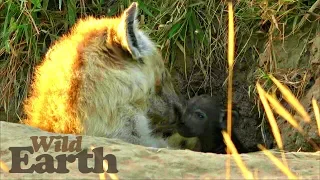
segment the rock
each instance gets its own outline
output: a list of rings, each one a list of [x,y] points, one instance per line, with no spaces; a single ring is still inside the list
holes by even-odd
[[[203,179],[207,177],[211,179],[220,179],[225,178],[225,163],[227,155],[204,153],[199,153],[185,150],[154,149],[126,143],[119,140],[110,139],[98,137],[82,136],[82,149],[93,147],[103,147],[103,155],[112,154],[116,157],[116,163],[118,171],[117,175],[119,179],[184,179],[188,178],[195,179]],[[61,135],[63,134],[54,134],[20,124],[11,123],[0,121],[1,135],[1,147],[0,158],[11,170],[12,160],[12,156],[9,147],[21,147],[32,146],[32,142],[29,136],[44,136]],[[320,152],[315,153],[286,153],[287,161],[292,172],[306,179],[320,179]],[[261,152],[256,153],[242,154],[241,156],[247,167],[259,178],[285,179],[287,177]],[[67,167],[71,172],[63,174],[55,173],[51,174],[47,173],[40,174],[34,173],[9,173],[1,170],[0,179],[23,179],[27,178],[32,179],[99,179],[98,174],[92,173],[81,173],[78,168],[77,160],[73,163],[68,163]],[[237,166],[234,160],[231,160],[231,178],[238,179],[242,177],[241,171]],[[29,161],[27,165],[21,165],[25,168],[29,168],[31,163],[36,163],[35,158],[44,153],[41,147],[39,151],[32,154],[28,153]],[[54,147],[50,147],[47,153],[55,157],[63,152],[54,152]],[[280,159],[281,154],[273,149],[272,153]],[[92,167],[94,160],[88,159],[88,167]],[[73,139],[75,139],[75,135],[63,135]],[[74,154],[77,152],[69,152],[65,154]]]

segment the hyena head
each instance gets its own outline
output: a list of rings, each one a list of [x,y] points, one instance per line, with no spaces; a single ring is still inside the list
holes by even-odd
[[[161,59],[161,63],[154,64],[152,67],[154,71],[158,67],[156,70],[155,81],[155,92],[150,98],[148,109],[148,112],[151,117],[152,123],[158,122],[161,123],[167,122],[172,123],[177,119],[176,111],[174,111],[174,107],[181,107],[181,103],[176,90],[174,89],[172,78],[168,70],[166,69],[160,53],[157,49],[155,45],[142,31],[138,29],[138,21],[136,20],[137,14],[137,3],[133,3],[128,9],[126,9],[122,16],[122,20],[118,29],[118,33],[123,34],[123,30],[126,29],[125,33],[127,38],[121,43],[125,46],[128,46],[132,55],[134,59],[141,63],[148,63],[148,61],[155,62],[149,58]]]
[[[177,118],[176,111],[174,111],[174,107],[181,107],[181,103],[176,90],[174,89],[172,78],[168,70],[166,69],[161,56],[156,47],[153,43],[142,31],[138,29],[138,23],[136,19],[137,13],[137,3],[133,3],[123,14],[121,23],[118,29],[118,33],[123,34],[123,29],[128,29],[125,33],[127,38],[121,43],[129,47],[131,53],[134,59],[142,63],[148,63],[148,59],[152,62],[155,61],[148,58],[154,59],[157,58],[161,59],[161,63],[155,64],[151,66],[154,71],[158,67],[156,70],[155,81],[155,93],[149,98],[148,114],[153,124],[160,123],[171,123],[175,122]]]
[[[129,47],[129,48],[132,55],[138,62],[143,63],[154,62],[158,63],[151,66],[152,69],[156,71],[155,80],[154,93],[150,96],[149,100],[148,109],[148,116],[151,121],[151,125],[160,124],[173,123],[177,120],[178,116],[174,108],[180,107],[182,108],[181,98],[179,97],[177,92],[174,87],[172,78],[169,72],[166,68],[161,56],[156,47],[153,43],[142,31],[138,29],[138,21],[136,20],[137,12],[137,3],[132,3],[132,5],[124,12],[122,16],[122,20],[117,33],[123,34],[123,29],[127,29],[126,35],[128,38],[121,43]],[[158,62],[153,59],[161,59],[161,63]]]
[[[107,132],[117,131],[118,126],[124,117],[133,116],[138,112],[144,113],[155,108],[163,120],[174,119],[174,113],[166,113],[174,111],[172,105],[174,101],[178,100],[176,92],[173,88],[169,74],[166,69],[160,53],[149,37],[139,28],[137,19],[138,3],[132,3],[119,17],[109,18],[99,18],[89,17],[78,21],[69,33],[62,37],[51,46],[41,64],[37,67],[30,96],[25,102],[25,110],[27,117],[25,123],[49,131],[64,133],[80,133],[86,130],[88,134],[103,134]],[[154,106],[158,101],[161,107]],[[104,122],[107,118],[108,123]]]

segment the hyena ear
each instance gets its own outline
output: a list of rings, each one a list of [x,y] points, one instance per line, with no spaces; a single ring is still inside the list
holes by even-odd
[[[150,39],[140,30],[139,31],[138,25],[139,23],[137,19],[138,13],[138,4],[137,2],[133,2],[124,12],[121,18],[122,18],[119,28],[119,32],[122,32],[122,37],[126,37],[122,39],[122,43],[127,46],[128,50],[131,54],[133,58],[134,59],[138,61],[143,63],[143,57],[149,54],[153,51],[154,46]]]

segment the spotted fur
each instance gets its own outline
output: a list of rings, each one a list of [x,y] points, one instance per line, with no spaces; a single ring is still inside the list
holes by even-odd
[[[27,117],[24,123],[50,132],[80,134],[121,139],[130,143],[156,147],[168,147],[167,143],[163,138],[151,136],[150,120],[147,113],[151,108],[157,108],[150,105],[154,98],[177,97],[169,80],[170,76],[166,71],[163,60],[155,45],[138,27],[137,14],[138,10],[137,3],[132,3],[121,16],[112,18],[99,18],[89,17],[79,20],[70,32],[57,41],[48,51],[43,61],[36,69],[30,94],[25,103],[24,109]],[[164,107],[165,112],[169,110]],[[168,104],[167,108],[172,107]]]

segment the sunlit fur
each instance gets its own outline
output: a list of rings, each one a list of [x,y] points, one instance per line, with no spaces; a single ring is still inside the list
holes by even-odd
[[[114,138],[118,138],[131,143],[156,147],[166,147],[167,143],[161,138],[155,138],[150,135],[149,120],[146,114],[150,106],[150,101],[161,88],[169,75],[165,71],[164,64],[160,54],[153,43],[137,27],[137,20],[133,21],[134,31],[138,46],[132,43],[135,39],[130,37],[125,30],[130,26],[127,21],[131,18],[136,18],[137,4],[133,3],[120,17],[110,18],[99,18],[90,17],[78,21],[71,31],[56,42],[48,51],[43,61],[36,69],[30,93],[24,107],[27,117],[24,123],[48,131],[62,133],[82,134]],[[176,96],[175,91],[168,90],[170,96]]]

